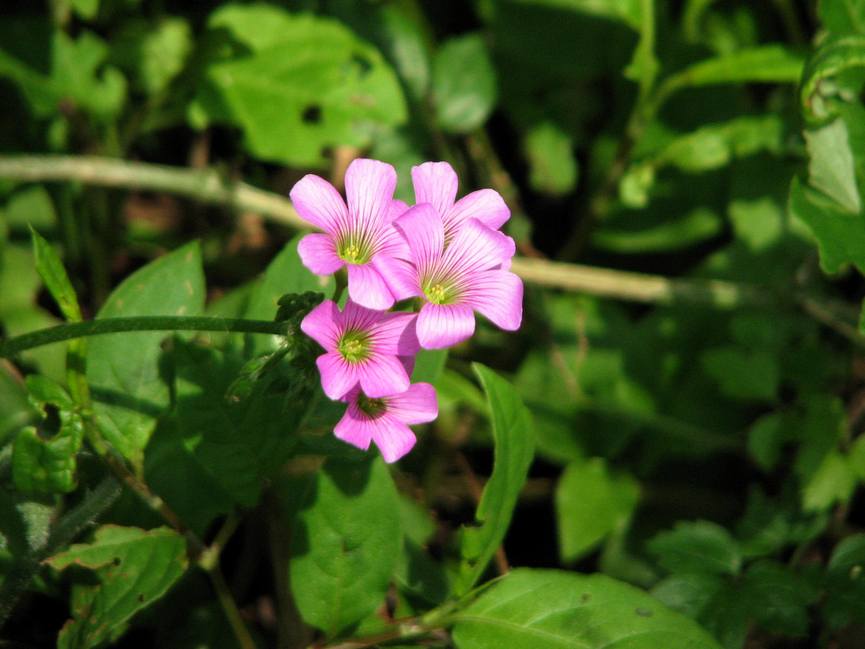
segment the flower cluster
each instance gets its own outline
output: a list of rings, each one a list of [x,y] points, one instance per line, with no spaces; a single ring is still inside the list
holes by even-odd
[[[511,215],[500,195],[491,189],[477,190],[456,201],[458,178],[447,162],[427,162],[411,169],[416,202],[413,207],[393,198],[397,177],[393,167],[377,160],[357,159],[348,167],[345,178],[346,201],[330,183],[315,175],[304,176],[289,193],[300,216],[323,232],[306,235],[297,247],[304,265],[315,274],[328,275],[346,268],[348,298],[342,311],[334,301],[325,301],[307,315],[300,327],[326,350],[317,360],[325,395],[348,404],[345,414],[333,431],[337,437],[364,450],[374,441],[388,463],[401,458],[417,441],[409,426],[429,422],[438,416],[435,389],[427,383],[409,383],[418,349],[442,349],[464,341],[474,333],[476,311],[502,329],[514,331],[521,325],[523,284],[509,269],[515,248],[513,240],[498,230]],[[396,303],[413,298],[418,312],[389,311]]]

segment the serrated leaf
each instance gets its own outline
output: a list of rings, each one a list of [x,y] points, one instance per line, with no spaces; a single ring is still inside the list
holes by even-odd
[[[735,575],[739,572],[742,562],[740,551],[736,542],[725,528],[708,521],[678,522],[673,530],[660,533],[651,539],[648,544],[649,551],[657,557],[660,565],[674,574],[698,574],[702,573]]]
[[[555,502],[560,554],[562,561],[569,562],[577,560],[613,532],[622,530],[628,523],[639,499],[639,486],[630,475],[612,473],[602,458],[595,458],[586,462],[577,462],[569,464],[560,478],[555,491]]]
[[[459,649],[589,649],[621,648],[627,649],[720,649],[719,645],[693,621],[668,609],[645,592],[602,575],[584,575],[548,570],[517,569],[513,571],[482,594],[477,600],[455,615],[454,641]]]
[[[432,73],[432,91],[437,121],[442,128],[451,133],[465,133],[479,127],[484,123],[495,106],[498,94],[496,72],[481,34],[469,34],[447,40],[435,55]]]
[[[36,268],[44,284],[59,307],[65,318],[70,321],[80,321],[82,317],[76,294],[57,252],[36,230],[31,228],[31,237]]]
[[[475,514],[477,526],[463,528],[461,542],[462,562],[456,592],[462,594],[468,591],[482,575],[489,561],[505,537],[518,496],[527,476],[528,470],[533,458],[534,444],[531,417],[515,388],[493,371],[478,363],[474,363],[473,368],[485,390],[491,416],[494,445],[494,462],[492,474],[486,484]]]
[[[229,5],[211,17],[211,30],[224,30],[249,48],[244,56],[211,62],[190,111],[191,119],[198,129],[212,122],[233,124],[243,129],[249,151],[260,158],[289,164],[321,167],[328,163],[322,152],[325,147],[339,145],[366,146],[371,139],[362,124],[397,125],[406,119],[406,107],[396,76],[377,50],[360,39],[338,22],[310,15],[290,14],[279,8],[262,4],[242,7]]]
[[[152,530],[106,525],[97,530],[91,543],[73,545],[66,551],[49,558],[46,563],[60,571],[73,565],[95,571],[98,584],[79,583],[73,587],[72,604],[72,619],[62,628],[58,641],[58,649],[87,649],[115,639],[124,632],[132,616],[164,595],[187,569],[186,546],[184,539],[174,531],[163,527]]]
[[[160,344],[167,334],[158,332],[101,335],[89,341],[87,359],[87,376],[95,403],[94,410],[103,434],[110,444],[135,465],[141,466],[143,451],[156,425],[156,420],[169,405],[169,389],[163,377],[160,362],[163,353]],[[197,315],[203,311],[205,291],[200,249],[197,243],[191,243],[151,263],[132,274],[114,290],[98,313],[96,318],[166,315]]]
[[[402,546],[398,495],[386,466],[378,457],[369,462],[345,463],[331,460],[311,478],[308,492],[292,525],[291,557],[289,563],[289,576],[294,599],[304,620],[332,636],[366,617],[382,604]]]
[[[809,157],[809,184],[835,201],[843,210],[852,214],[859,214],[862,204],[856,179],[854,161],[845,120],[837,118],[827,124],[806,130],[805,135]]]

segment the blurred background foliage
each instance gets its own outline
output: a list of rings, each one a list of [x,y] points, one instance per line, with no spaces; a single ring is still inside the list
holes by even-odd
[[[865,108],[865,0],[570,0],[187,2],[168,0],[4,1],[0,13],[0,327],[7,338],[63,321],[38,274],[28,224],[61,251],[84,317],[176,313],[271,319],[278,295],[324,288],[300,267],[284,223],[243,203],[208,206],[206,179],[245,182],[282,195],[310,170],[339,183],[349,161],[361,155],[389,161],[400,173],[399,197],[411,202],[410,168],[425,160],[448,160],[459,171],[462,194],[481,186],[498,189],[513,211],[507,230],[516,239],[527,284],[524,329],[514,336],[483,325],[472,342],[421,364],[440,392],[441,415],[394,474],[400,497],[379,464],[362,482],[365,493],[346,528],[382,525],[367,562],[400,558],[386,569],[397,617],[422,611],[448,596],[456,529],[472,517],[477,490],[491,472],[493,453],[485,398],[468,367],[471,358],[508,375],[532,414],[536,453],[498,564],[597,571],[648,590],[657,600],[699,622],[726,649],[766,647],[865,647],[865,508],[865,356],[857,320],[865,288]],[[300,424],[326,432],[335,414],[320,403],[310,419],[285,404],[285,390],[300,404],[316,378],[286,371],[265,381],[246,381],[249,359],[274,349],[270,339],[212,334],[207,345],[176,339],[170,371],[159,365],[161,333],[91,340],[87,374],[107,439],[196,533],[209,539],[229,527],[222,564],[244,619],[262,646],[291,646],[304,631],[296,610],[280,610],[280,595],[293,591],[304,622],[334,632],[361,618],[334,619],[325,599],[334,587],[314,576],[316,559],[340,552],[323,544],[288,574],[279,536],[320,527],[329,507],[343,507],[339,472],[280,471],[288,458],[354,456],[326,436],[303,438],[289,433]],[[201,574],[190,573],[162,598],[187,567],[182,545],[107,525],[93,543],[122,547],[140,563],[158,543],[164,581],[93,630],[85,619],[117,587],[110,560],[55,553],[16,608],[4,634],[22,646],[50,645],[65,621],[63,647],[90,647],[124,635],[116,646],[228,647],[227,622]],[[55,345],[29,350],[0,365],[0,562],[10,578],[48,546],[50,523],[84,505],[101,475],[91,453],[81,450],[80,424],[64,390],[65,348]],[[191,190],[139,180],[131,169],[109,178],[112,159],[215,172]],[[116,494],[101,523],[150,528],[160,523],[134,496]],[[403,550],[364,502],[397,500],[406,542]],[[60,168],[52,158],[12,158],[19,153],[107,157],[109,165],[87,177],[88,157]],[[134,411],[104,396],[119,386],[152,409]],[[242,406],[215,418],[214,400],[241,389]],[[585,265],[637,274],[604,275],[612,284],[593,285]],[[323,513],[296,497],[312,479]],[[46,411],[50,442],[31,427]],[[64,567],[75,563],[97,570],[88,579]],[[459,647],[481,646],[463,629]],[[355,629],[376,631],[376,615]],[[370,611],[359,591],[361,617]]]

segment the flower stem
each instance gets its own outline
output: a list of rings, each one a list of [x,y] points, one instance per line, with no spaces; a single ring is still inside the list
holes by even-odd
[[[201,331],[258,333],[276,335],[286,335],[285,324],[271,321],[197,316],[142,316],[138,317],[108,318],[65,324],[31,332],[0,342],[0,357],[8,357],[31,348],[77,338],[123,332],[150,331]]]

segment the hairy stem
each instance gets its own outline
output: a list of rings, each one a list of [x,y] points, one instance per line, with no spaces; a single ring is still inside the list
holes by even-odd
[[[25,350],[40,346],[77,338],[123,332],[150,331],[201,331],[258,333],[276,335],[283,335],[287,332],[284,324],[270,321],[197,316],[143,316],[139,317],[108,318],[59,325],[25,334],[0,342],[0,357],[8,357]]]

